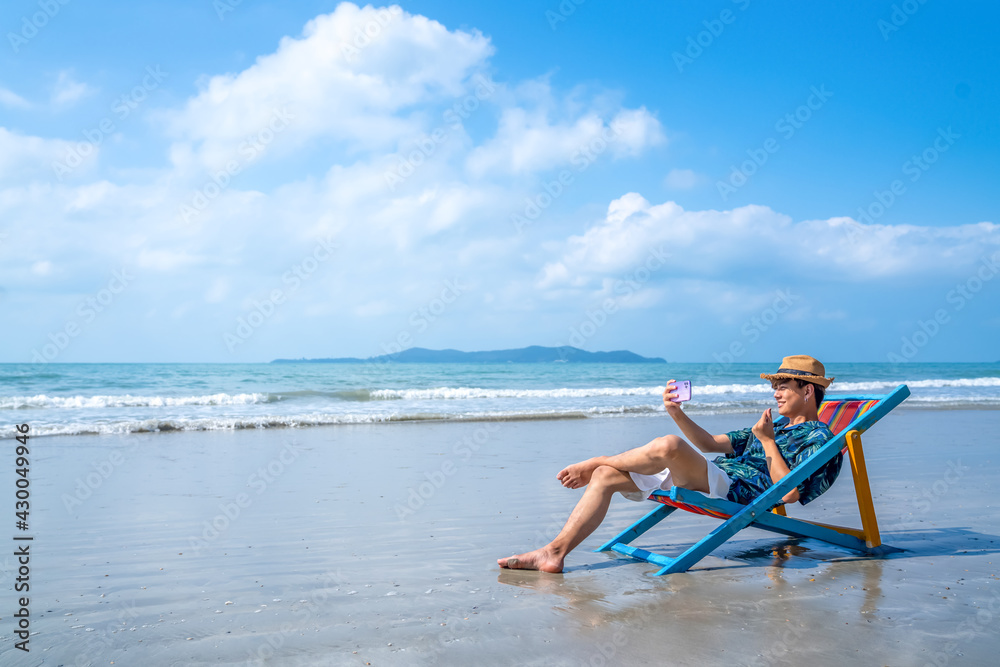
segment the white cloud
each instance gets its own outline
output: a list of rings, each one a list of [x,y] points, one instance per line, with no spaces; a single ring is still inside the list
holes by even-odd
[[[229,279],[225,277],[216,278],[204,295],[204,300],[208,303],[219,303],[223,301],[230,292],[231,286]]]
[[[621,110],[608,123],[595,112],[589,112],[572,121],[550,119],[550,109],[542,105],[531,111],[518,107],[506,109],[502,115],[496,137],[472,152],[468,160],[468,169],[475,175],[480,176],[491,171],[518,174],[536,172],[564,165],[586,166],[608,151],[615,157],[637,156],[646,148],[663,142],[663,133],[659,121],[645,109]]]
[[[52,90],[51,99],[52,104],[56,107],[70,107],[76,104],[79,100],[96,92],[96,89],[85,83],[74,81],[70,72],[65,70],[60,72],[57,80]]]
[[[676,190],[689,190],[694,188],[706,181],[704,176],[695,172],[690,169],[680,169],[674,168],[668,173],[665,179],[665,183],[668,188]]]
[[[610,128],[613,132],[614,136],[611,146],[613,154],[617,158],[639,156],[647,147],[662,144],[665,140],[660,123],[644,106],[637,109],[625,109],[618,113],[610,124]]]
[[[545,289],[598,284],[602,277],[640,263],[651,248],[665,247],[677,272],[701,278],[723,278],[736,281],[795,276],[804,281],[814,279],[850,282],[906,277],[912,279],[927,278],[929,265],[936,267],[932,276],[957,275],[1000,246],[1000,225],[983,223],[946,227],[906,225],[861,225],[847,217],[797,222],[764,206],[747,206],[727,211],[687,211],[672,201],[655,206],[634,192],[611,202],[606,217],[582,234],[568,237],[558,258],[545,264],[538,279],[538,287]]]
[[[394,312],[394,308],[392,303],[386,300],[376,300],[367,302],[356,306],[353,310],[354,315],[361,318],[377,317]]]
[[[194,264],[202,263],[200,259],[182,250],[174,250],[163,248],[159,249],[142,249],[135,260],[139,269],[160,272],[171,272],[179,268],[184,268]]]
[[[108,181],[101,181],[83,185],[71,191],[66,204],[67,210],[71,211],[95,209],[108,202],[114,202],[119,189],[112,183]]]
[[[73,142],[56,139],[50,139],[19,134],[0,126],[0,182],[24,182],[32,179],[45,180],[54,179],[53,163],[62,160],[73,151],[75,146]],[[85,159],[89,162],[98,152],[100,148],[94,147],[92,152]]]
[[[283,38],[275,53],[259,57],[253,66],[237,74],[212,76],[199,94],[179,111],[168,115],[169,131],[183,144],[189,144],[203,163],[215,167],[236,156],[241,142],[265,129],[276,110],[285,109],[294,117],[282,142],[296,147],[316,138],[329,138],[362,149],[394,147],[402,138],[417,134],[421,120],[409,116],[416,105],[463,94],[465,82],[494,51],[487,38],[477,32],[450,31],[436,21],[406,13],[397,6],[379,9],[342,3],[331,13],[309,20],[300,38]]]
[[[31,108],[31,104],[22,97],[11,91],[4,88],[0,88],[0,104],[9,108],[26,109]]]
[[[52,262],[45,260],[34,263],[31,268],[31,272],[36,275],[43,277],[49,275],[52,270]]]

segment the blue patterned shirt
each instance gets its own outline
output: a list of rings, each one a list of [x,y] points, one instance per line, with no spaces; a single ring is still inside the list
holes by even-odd
[[[773,485],[768,468],[763,445],[750,428],[727,433],[733,450],[733,454],[717,457],[714,461],[730,478],[732,482],[727,496],[729,500],[746,505]],[[787,418],[782,417],[774,422],[774,439],[789,470],[794,469],[834,436],[829,427],[821,421],[810,421],[790,426]],[[838,454],[826,464],[797,487],[801,504],[809,503],[826,491],[833,483],[839,474],[843,459],[842,454]]]

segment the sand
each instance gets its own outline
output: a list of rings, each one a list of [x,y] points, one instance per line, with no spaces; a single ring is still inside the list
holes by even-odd
[[[583,491],[562,489],[554,477],[565,464],[600,453],[616,452],[676,429],[667,417],[485,423],[413,423],[256,431],[41,438],[32,441],[30,654],[14,648],[16,560],[11,545],[0,560],[0,663],[7,665],[544,665],[993,664],[1000,645],[1000,511],[997,500],[997,439],[1000,411],[910,411],[899,409],[866,434],[869,470],[885,542],[906,550],[888,558],[869,558],[817,542],[746,530],[687,573],[655,578],[652,565],[591,550],[653,506],[616,498],[604,526],[569,557],[564,575],[499,570],[495,559],[542,545],[553,536]],[[636,542],[640,546],[675,554],[712,528],[714,519],[678,513]],[[808,507],[795,506],[790,514],[859,526],[847,470],[832,490]],[[709,431],[720,432],[752,423],[755,415],[701,417]],[[13,515],[13,481],[9,475],[3,503]]]

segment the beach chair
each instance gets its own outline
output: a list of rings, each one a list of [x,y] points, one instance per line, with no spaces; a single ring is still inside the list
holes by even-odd
[[[797,538],[813,538],[871,555],[879,555],[900,550],[881,544],[862,448],[861,434],[903,401],[910,393],[906,385],[899,385],[888,395],[842,396],[832,397],[820,406],[819,418],[829,425],[835,436],[805,461],[749,504],[743,505],[726,500],[710,498],[699,492],[675,487],[667,491],[655,491],[647,498],[661,505],[595,551],[611,551],[662,566],[657,575],[684,572],[744,528],[753,527]],[[835,456],[841,456],[846,451],[850,458],[862,527],[858,529],[819,523],[787,516],[781,499]],[[723,523],[679,556],[671,558],[628,545],[671,513],[678,509],[723,519]]]

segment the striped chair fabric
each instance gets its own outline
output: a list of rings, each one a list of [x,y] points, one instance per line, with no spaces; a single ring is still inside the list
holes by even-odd
[[[878,399],[866,400],[836,401],[838,400],[825,401],[821,406],[819,412],[819,419],[828,424],[834,435],[838,434],[857,418],[879,403]]]

